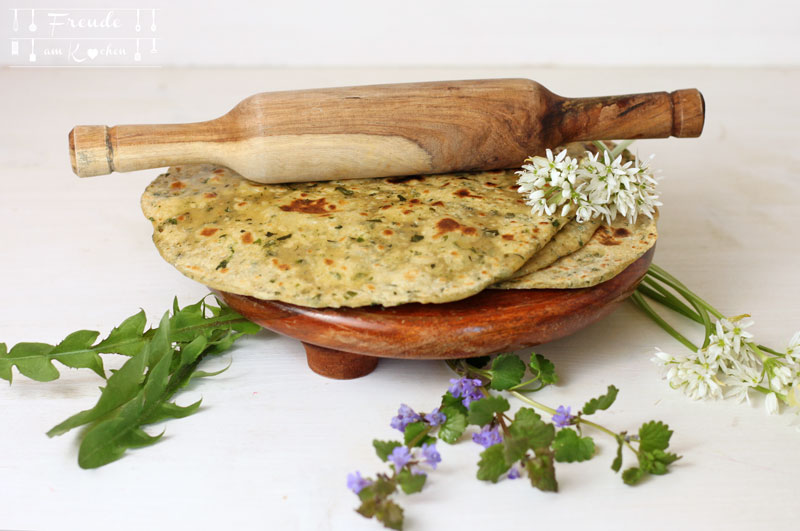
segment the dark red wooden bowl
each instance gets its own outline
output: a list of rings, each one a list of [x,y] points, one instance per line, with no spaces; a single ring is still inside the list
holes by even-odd
[[[304,343],[309,368],[324,376],[343,379],[360,377],[374,370],[380,357],[424,359],[444,359],[474,357],[529,347],[567,336],[607,315],[634,291],[650,265],[654,252],[653,248],[617,276],[594,287],[579,289],[525,290],[486,290],[463,300],[440,304],[413,303],[392,307],[375,306],[352,308],[312,308],[224,292],[217,292],[227,304],[247,318],[266,328],[299,340]]]

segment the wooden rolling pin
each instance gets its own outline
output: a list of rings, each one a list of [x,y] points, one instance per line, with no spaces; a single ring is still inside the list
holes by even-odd
[[[493,79],[380,85],[263,93],[245,99],[224,116],[207,122],[162,125],[76,126],[68,135],[73,172],[82,177],[192,163],[211,163],[226,166],[252,180],[265,183],[361,178],[519,167],[526,157],[570,141],[700,136],[703,127],[705,106],[702,96],[696,89],[592,98],[563,98],[528,79]]]

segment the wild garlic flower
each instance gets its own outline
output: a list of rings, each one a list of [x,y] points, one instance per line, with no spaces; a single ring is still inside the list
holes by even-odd
[[[792,359],[796,363],[800,363],[800,331],[797,331],[792,337],[789,342],[787,346],[786,352],[788,357]]]
[[[718,367],[717,361],[702,350],[695,354],[687,356],[674,356],[658,349],[652,360],[664,368],[664,376],[672,388],[682,390],[686,395],[694,400],[705,398],[722,398],[722,389],[717,377]]]
[[[533,214],[551,215],[559,209],[562,216],[575,209],[577,222],[583,222],[602,215],[609,224],[619,214],[633,224],[640,214],[652,218],[656,207],[661,205],[655,192],[657,183],[648,163],[638,160],[623,162],[622,154],[612,160],[608,152],[593,154],[587,151],[585,156],[579,160],[568,156],[566,149],[555,155],[548,149],[545,157],[538,156],[527,159],[518,175],[519,192],[527,195],[526,203],[532,207]]]

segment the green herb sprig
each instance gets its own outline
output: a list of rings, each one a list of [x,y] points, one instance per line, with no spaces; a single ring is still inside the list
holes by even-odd
[[[586,418],[612,406],[619,390],[611,384],[604,394],[591,399],[573,416],[569,407],[551,408],[527,396],[559,381],[554,365],[541,355],[532,353],[527,364],[516,354],[502,354],[494,358],[481,358],[446,362],[459,377],[451,380],[451,385],[438,406],[429,413],[418,413],[403,403],[390,425],[403,433],[403,441],[372,441],[379,458],[390,465],[390,473],[378,473],[373,479],[356,472],[348,476],[348,487],[358,495],[361,504],[356,511],[367,518],[375,518],[388,528],[403,529],[404,513],[396,498],[400,491],[409,494],[420,492],[426,486],[427,468],[434,469],[442,459],[436,447],[438,439],[452,445],[460,440],[470,425],[481,430],[472,435],[473,441],[484,447],[478,462],[476,475],[478,479],[495,483],[503,479],[517,479],[526,473],[532,486],[542,491],[557,492],[556,463],[582,462],[591,459],[596,453],[595,439],[583,433],[584,428],[592,428],[612,437],[618,449],[610,468],[615,472],[622,470],[624,448],[633,453],[638,463],[622,471],[622,480],[629,485],[636,485],[650,475],[664,475],[679,456],[668,451],[672,432],[667,425],[659,421],[645,422],[634,435],[624,431],[616,432]],[[510,417],[511,405],[504,393],[532,407],[521,407]]]
[[[214,306],[206,303],[205,299],[180,309],[176,298],[173,303],[172,315],[165,313],[157,327],[145,330],[147,320],[143,310],[130,317],[112,331],[105,340],[95,343],[99,332],[83,330],[72,333],[55,346],[42,343],[19,343],[8,352],[5,344],[0,343],[0,377],[12,382],[12,366],[31,379],[44,382],[57,379],[60,374],[52,362],[56,361],[68,367],[89,369],[105,379],[106,383],[95,406],[70,417],[50,430],[47,434],[52,437],[84,425],[90,425],[81,435],[78,461],[81,468],[96,468],[121,458],[127,449],[152,445],[164,434],[150,435],[142,427],[168,419],[181,418],[196,413],[202,401],[183,407],[171,401],[175,394],[193,378],[217,375],[225,370],[209,373],[197,369],[203,360],[228,350],[239,337],[258,332],[259,326],[248,321],[225,305]],[[106,378],[101,353],[119,354],[130,357],[121,367]]]

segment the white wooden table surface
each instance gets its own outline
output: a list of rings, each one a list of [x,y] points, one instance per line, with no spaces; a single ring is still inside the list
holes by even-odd
[[[566,96],[585,96],[697,87],[706,95],[707,121],[702,138],[639,141],[639,154],[657,153],[656,166],[663,170],[663,206],[656,261],[728,314],[752,313],[759,341],[780,348],[800,325],[800,243],[799,70],[671,69],[650,70],[534,69],[104,70],[66,69],[0,70],[0,277],[3,282],[0,339],[10,346],[21,341],[57,342],[74,329],[107,331],[141,307],[155,320],[177,295],[183,304],[199,300],[207,291],[163,262],[151,242],[151,226],[139,210],[139,195],[158,170],[80,180],[70,172],[66,134],[74,124],[160,123],[202,120],[222,114],[244,97],[258,91],[386,82],[487,77],[529,77]],[[167,422],[165,440],[99,470],[85,471],[78,468],[76,433],[49,440],[44,433],[57,422],[94,404],[100,379],[88,371],[63,370],[61,380],[39,384],[16,374],[13,385],[0,384],[0,529],[219,528],[258,529],[379,529],[355,513],[356,497],[344,487],[347,473],[357,469],[368,475],[384,467],[374,455],[370,440],[395,436],[388,423],[401,402],[426,410],[436,404],[451,375],[442,362],[382,361],[375,373],[354,381],[331,381],[308,371],[300,343],[263,331],[211,366],[234,362],[225,374],[190,387],[178,401],[185,404],[203,397],[203,411],[187,419]],[[538,395],[544,403],[578,406],[613,382],[621,391],[616,405],[599,419],[613,429],[636,429],[643,420],[662,419],[675,430],[671,447],[684,456],[671,473],[630,489],[608,469],[616,448],[598,433],[599,454],[588,463],[558,465],[559,494],[544,494],[522,480],[489,485],[474,478],[480,448],[468,439],[452,447],[440,444],[443,461],[422,495],[403,497],[408,529],[566,528],[625,529],[796,529],[800,439],[794,414],[766,417],[761,399],[752,408],[728,402],[693,402],[668,388],[649,359],[655,347],[678,353],[681,347],[627,303],[617,313],[571,337],[538,348],[556,363],[562,384]]]

